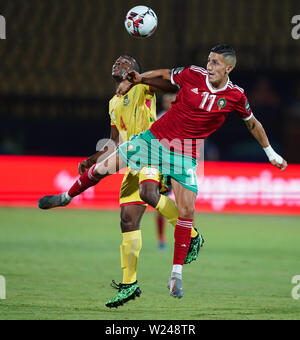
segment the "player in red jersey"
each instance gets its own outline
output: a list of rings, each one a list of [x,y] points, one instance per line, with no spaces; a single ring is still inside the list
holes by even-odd
[[[176,101],[168,112],[150,128],[152,135],[159,141],[168,148],[171,141],[177,140],[177,144],[172,143],[175,153],[183,153],[182,146],[185,145],[184,154],[195,159],[199,156],[195,147],[195,140],[204,139],[221,127],[230,111],[234,113],[244,120],[249,130],[263,148],[272,164],[284,171],[288,163],[272,149],[262,125],[254,116],[243,90],[230,81],[229,76],[236,64],[236,56],[234,51],[229,45],[218,45],[212,49],[209,56],[206,70],[200,67],[192,66],[185,68],[178,68],[171,70],[160,70],[152,71],[142,75],[132,72],[127,75],[127,79],[133,83],[142,83],[158,87],[164,90],[170,90],[170,83],[180,88]],[[186,245],[189,233],[189,228],[194,217],[194,204],[196,197],[196,190],[190,184],[184,185],[181,181],[176,182],[173,177],[172,183],[179,211],[178,227],[175,231],[175,243],[174,264],[169,284],[171,295],[178,297],[183,295],[181,284],[182,276],[182,262],[180,253],[182,245]],[[190,140],[187,146],[185,140]]]
[[[163,90],[167,92],[180,90],[172,107],[160,120],[154,123],[150,129],[128,142],[121,145],[116,153],[110,156],[103,162],[96,165],[90,169],[91,174],[99,180],[128,165],[132,168],[137,170],[149,165],[158,168],[166,179],[171,181],[174,192],[179,213],[179,217],[175,231],[175,241],[173,265],[169,285],[171,296],[179,298],[183,297],[182,279],[182,267],[189,247],[194,216],[194,209],[197,192],[196,173],[198,152],[197,148],[199,140],[203,140],[218,129],[224,122],[229,112],[233,112],[243,119],[248,129],[265,151],[270,162],[275,166],[284,171],[288,163],[272,149],[262,125],[254,116],[243,90],[229,81],[229,74],[234,69],[236,62],[235,52],[229,45],[218,45],[210,51],[206,70],[200,67],[192,66],[186,68],[168,69],[163,69],[147,72],[141,75],[134,71],[128,72],[124,77],[134,84],[146,84]],[[79,178],[80,193],[96,184],[86,173]],[[128,90],[125,86],[118,89],[118,94],[124,94]]]

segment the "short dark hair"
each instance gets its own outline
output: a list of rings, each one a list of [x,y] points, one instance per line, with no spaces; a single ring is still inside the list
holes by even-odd
[[[235,66],[236,62],[236,53],[232,46],[231,46],[227,44],[218,44],[212,48],[210,52],[212,53],[222,54],[226,60],[227,59],[229,61]]]
[[[142,71],[141,65],[140,64],[136,58],[131,55],[126,53],[126,54],[121,55],[120,57],[127,59],[130,61],[132,66],[133,70],[137,71],[139,73],[143,72]]]
[[[227,55],[236,56],[236,53],[232,46],[231,46],[227,44],[219,44],[215,46],[211,49],[211,53],[212,52],[219,54]]]

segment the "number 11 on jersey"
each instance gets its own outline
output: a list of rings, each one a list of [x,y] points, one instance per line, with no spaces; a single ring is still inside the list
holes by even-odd
[[[216,95],[209,95],[209,92],[203,92],[202,95],[203,99],[199,107],[202,109],[204,109],[205,106],[208,100],[209,100],[209,103],[207,107],[206,111],[210,112],[215,101],[216,97]]]

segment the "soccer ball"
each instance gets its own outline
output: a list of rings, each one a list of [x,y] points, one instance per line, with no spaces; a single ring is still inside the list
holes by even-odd
[[[150,8],[146,6],[136,6],[130,10],[127,14],[125,21],[125,27],[129,34],[133,36],[142,38],[149,37],[154,33],[156,29],[158,24],[158,20],[156,15],[154,11]]]

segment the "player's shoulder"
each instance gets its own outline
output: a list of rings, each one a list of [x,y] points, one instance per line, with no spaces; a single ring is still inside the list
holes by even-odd
[[[144,95],[145,95],[152,92],[150,86],[145,84],[139,84],[135,85],[135,86],[131,88],[132,93],[134,96],[139,95],[137,96]]]
[[[230,81],[228,83],[228,90],[230,90],[238,96],[241,97],[245,96],[245,92],[244,89],[235,84]]]
[[[198,74],[207,75],[207,71],[203,68],[198,66],[192,65],[189,66],[177,67],[173,69],[172,70],[173,75],[179,74],[183,72],[184,73],[191,73]]]
[[[197,65],[192,65],[187,68],[187,78],[198,82],[204,82],[207,76],[207,71],[203,67],[195,66]]]
[[[138,84],[131,88],[132,91],[132,89],[141,90],[147,89],[149,86],[150,85],[142,84]]]
[[[114,95],[109,101],[109,105],[114,105],[112,104],[116,102],[116,101],[119,97],[116,95]]]
[[[207,70],[202,67],[196,66],[197,65],[192,65],[189,67],[189,71],[195,74],[200,74],[204,76],[208,75],[207,74]]]

